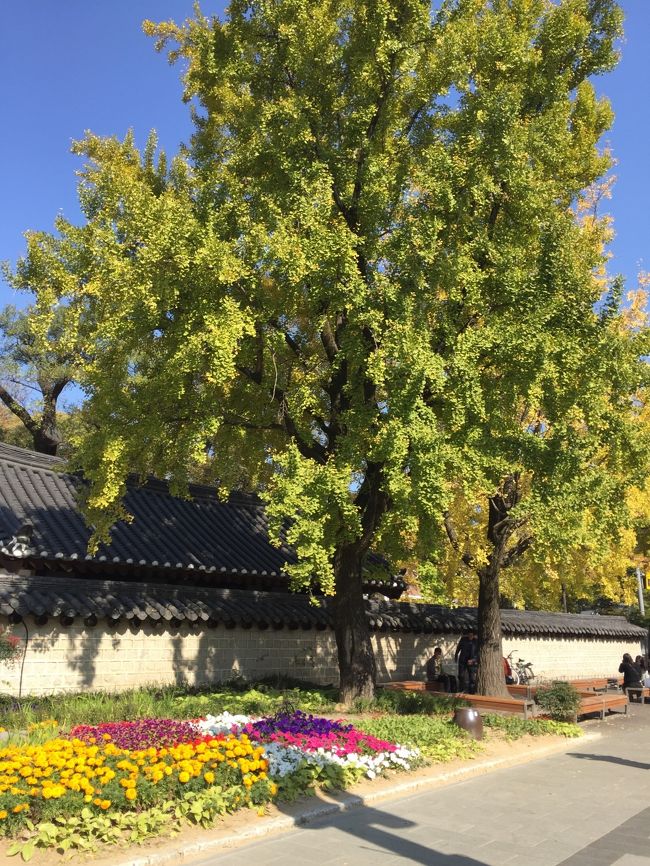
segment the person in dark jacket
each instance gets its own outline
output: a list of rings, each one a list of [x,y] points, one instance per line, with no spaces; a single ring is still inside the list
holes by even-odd
[[[455,678],[445,673],[443,669],[443,656],[441,647],[435,647],[433,656],[426,662],[426,670],[427,682],[438,684],[443,692],[450,692],[454,691]]]
[[[457,646],[455,654],[455,658],[458,663],[458,676],[460,689],[471,694],[475,693],[475,688],[478,658],[478,644],[475,631],[471,628],[467,634],[462,636]]]
[[[619,668],[619,673],[623,673],[624,677],[623,686],[624,692],[631,688],[638,689],[642,688],[642,676],[640,668],[636,665],[629,653],[625,653]]]

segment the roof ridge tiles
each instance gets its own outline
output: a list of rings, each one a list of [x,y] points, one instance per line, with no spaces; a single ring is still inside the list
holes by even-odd
[[[60,457],[47,455],[27,449],[5,443],[0,443],[0,459],[4,460],[8,462],[15,463],[33,468],[41,468],[51,470],[56,466],[62,467],[66,465],[66,461]]]

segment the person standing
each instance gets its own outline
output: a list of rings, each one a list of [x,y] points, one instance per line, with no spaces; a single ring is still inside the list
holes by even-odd
[[[458,674],[460,690],[472,694],[475,692],[475,688],[478,658],[478,644],[475,631],[471,628],[467,634],[462,636],[457,646],[455,654],[455,658],[458,664]]]

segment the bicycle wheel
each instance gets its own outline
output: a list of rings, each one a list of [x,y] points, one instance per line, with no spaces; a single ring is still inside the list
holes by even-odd
[[[529,665],[526,665],[520,673],[520,682],[523,684],[528,684],[534,677],[532,669]]]

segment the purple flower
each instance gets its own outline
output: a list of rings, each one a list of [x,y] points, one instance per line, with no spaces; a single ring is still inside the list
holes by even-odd
[[[103,723],[96,726],[78,725],[71,730],[70,737],[75,738],[88,742],[92,740],[99,742],[104,739],[104,735],[110,736],[111,740],[117,747],[132,750],[139,750],[151,747],[160,748],[192,740],[198,736],[199,732],[197,725],[191,722],[166,719],[141,719],[143,720]]]
[[[256,722],[250,723],[244,727],[244,731],[250,736],[257,739],[263,739],[280,732],[295,735],[325,735],[346,733],[352,730],[353,725],[318,717],[308,715],[301,711],[296,711],[292,713],[281,712],[273,716],[264,718]]]

